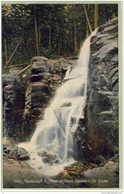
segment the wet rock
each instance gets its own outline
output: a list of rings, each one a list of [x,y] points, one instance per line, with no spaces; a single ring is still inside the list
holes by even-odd
[[[56,155],[48,154],[42,158],[42,161],[45,163],[47,163],[51,165],[56,164],[60,163],[59,162],[59,160],[58,160]]]
[[[20,148],[18,147],[17,155],[17,159],[20,160],[29,160],[30,158],[28,153],[24,148]]]
[[[72,105],[71,102],[66,103],[62,104],[61,108],[62,107],[67,107]]]
[[[58,160],[56,155],[51,154],[43,150],[42,150],[38,152],[38,155],[43,158],[42,159],[43,162],[51,165],[59,163],[59,160]]]
[[[4,147],[4,151],[7,155],[8,153],[8,157],[13,159],[20,160],[29,160],[30,158],[28,152],[23,148],[18,147],[14,145],[10,145],[12,146]]]
[[[43,150],[42,150],[38,152],[38,154],[41,158],[42,157],[47,155],[47,152]]]
[[[17,159],[20,160],[29,160],[31,158],[27,155],[20,155],[22,156],[18,156]]]

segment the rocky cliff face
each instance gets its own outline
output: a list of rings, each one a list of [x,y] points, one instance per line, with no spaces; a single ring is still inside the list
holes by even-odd
[[[85,109],[85,119],[81,122],[77,131],[75,135],[75,140],[78,154],[77,155],[78,159],[84,159],[94,160],[98,159],[100,161],[104,157],[107,159],[113,156],[118,153],[119,128],[118,117],[118,20],[117,18],[110,21],[104,25],[99,28],[96,36],[91,39],[91,54],[89,66],[88,81],[87,101]]]
[[[23,112],[25,104],[25,94],[26,84],[24,85],[17,74],[18,73],[10,73],[12,74],[4,75],[3,76],[3,136],[6,136],[13,137],[16,139],[22,139],[22,137],[24,133],[24,127]]]
[[[44,109],[48,106],[57,88],[61,83],[69,66],[73,64],[63,58],[57,61],[51,61],[44,57],[34,57],[32,60],[32,64],[30,69],[29,69],[20,76],[18,75],[19,69],[15,70],[10,70],[10,73],[8,75],[4,74],[3,77],[3,135],[5,136],[12,137],[16,140],[23,140],[28,137],[30,138],[35,128],[37,120],[43,118]]]

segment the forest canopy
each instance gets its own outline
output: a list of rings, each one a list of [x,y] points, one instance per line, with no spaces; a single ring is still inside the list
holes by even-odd
[[[35,56],[44,56],[50,59],[53,59],[61,57],[65,57],[73,55],[77,53],[86,37],[96,28],[109,20],[114,18],[118,16],[118,4],[56,4],[2,4],[2,48],[3,66],[13,65],[18,64],[26,63],[30,62],[31,58]]]

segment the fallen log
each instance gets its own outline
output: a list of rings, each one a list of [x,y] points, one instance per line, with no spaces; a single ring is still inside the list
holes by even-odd
[[[19,70],[18,75],[22,74],[22,73],[28,69],[30,66],[31,68],[31,64],[27,66],[20,71]]]

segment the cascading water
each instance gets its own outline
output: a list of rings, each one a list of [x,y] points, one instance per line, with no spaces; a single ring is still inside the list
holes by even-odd
[[[44,150],[52,154],[56,155],[59,160],[60,164],[58,164],[59,167],[67,164],[73,157],[73,134],[76,130],[78,125],[79,118],[83,115],[83,109],[85,105],[86,100],[87,86],[87,72],[90,53],[90,38],[96,34],[96,29],[85,41],[82,47],[80,52],[79,59],[76,65],[72,70],[70,68],[67,72],[61,87],[57,91],[55,96],[50,106],[45,111],[44,119],[39,122],[30,142],[28,143],[18,145],[23,147],[29,151],[31,160],[28,162],[31,166],[37,169],[42,166],[42,172],[46,172],[45,171],[47,165],[47,172],[48,170],[48,166],[53,169],[55,168],[48,165],[42,163],[41,157],[37,154],[40,149]],[[50,168],[49,173],[50,175]],[[59,169],[62,170],[62,168]],[[55,166],[56,167],[57,163]]]

